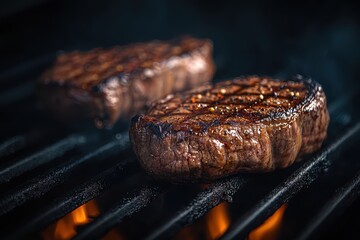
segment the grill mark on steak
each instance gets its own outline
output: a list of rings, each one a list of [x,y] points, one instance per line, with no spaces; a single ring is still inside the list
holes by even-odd
[[[210,40],[204,40],[185,37],[169,41],[154,41],[146,43],[138,43],[125,46],[117,46],[107,49],[99,48],[84,52],[76,51],[59,55],[53,67],[45,72],[39,80],[39,91],[43,104],[57,117],[66,122],[71,122],[78,119],[90,118],[95,120],[97,127],[110,127],[120,118],[127,120],[140,111],[149,103],[170,93],[185,90],[209,82],[213,75],[215,67],[212,58],[212,44]]]
[[[251,88],[258,87],[270,83],[266,78],[261,80],[256,77],[251,79],[252,83],[248,84],[238,84],[239,81],[243,82],[249,81],[249,79],[240,79],[232,81],[232,87],[240,87],[235,91],[226,92],[226,87],[230,82],[224,82],[216,84],[213,88],[220,90],[216,92],[211,89],[205,90],[182,99],[184,103],[179,104],[171,111],[163,110],[164,114],[153,114],[152,110],[148,111],[148,116],[160,118],[165,116],[180,115],[187,116],[175,125],[181,125],[193,118],[195,114],[197,117],[208,114],[217,116],[215,120],[210,122],[201,122],[206,129],[214,125],[214,121],[219,124],[232,116],[240,117],[256,123],[270,120],[272,121],[283,118],[290,115],[300,107],[300,103],[305,104],[308,100],[313,98],[315,86],[313,81],[304,81],[304,84],[299,85],[297,82],[284,82],[282,85],[276,82],[275,86],[271,86],[272,89],[270,94],[266,94],[260,91],[246,92]],[[162,104],[155,103],[156,110],[169,104],[170,98]],[[241,101],[234,105],[234,97],[241,98]],[[285,91],[286,95],[280,96],[281,90]],[[178,112],[180,107],[184,112]],[[290,87],[293,84],[298,87]],[[267,111],[271,108],[275,111]],[[196,107],[200,105],[205,107]],[[275,100],[270,99],[275,97]],[[266,101],[271,100],[270,103]]]
[[[186,92],[168,96],[154,103],[145,115],[140,115],[133,119],[130,131],[130,136],[136,153],[142,166],[152,175],[158,178],[179,182],[194,181],[208,181],[240,172],[254,172],[269,171],[291,165],[299,155],[310,153],[318,149],[325,138],[329,121],[329,117],[326,107],[326,97],[320,85],[312,80],[299,77],[291,81],[282,81],[254,76],[235,79],[218,83],[213,86],[209,84]],[[187,162],[190,169],[176,167]]]

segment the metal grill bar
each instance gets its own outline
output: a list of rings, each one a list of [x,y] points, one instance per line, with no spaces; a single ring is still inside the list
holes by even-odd
[[[7,156],[18,150],[19,150],[26,146],[26,136],[24,135],[18,135],[16,136],[11,138],[6,141],[0,145],[0,158]]]
[[[166,190],[164,189],[166,188],[151,184],[143,187],[140,190],[132,192],[131,197],[123,199],[120,204],[117,205],[110,210],[106,213],[97,218],[91,223],[82,231],[79,232],[77,236],[75,236],[74,240],[78,240],[85,239],[87,240],[92,239],[98,239],[103,235],[110,229],[121,222],[125,217],[133,214],[143,208],[149,205],[149,203]]]
[[[85,163],[94,158],[103,155],[107,155],[113,151],[118,152],[128,147],[129,143],[128,139],[118,138],[99,148],[95,151],[91,153],[87,154],[81,158],[76,160],[71,160],[62,164],[55,168],[37,177],[28,181],[2,196],[0,198],[0,216],[5,214],[17,207],[25,203],[26,201],[40,197],[53,188],[66,180],[66,177],[70,175],[74,171]]]
[[[92,199],[100,195],[104,191],[108,189],[115,184],[137,171],[137,165],[133,158],[128,158],[120,163],[102,172],[92,179],[77,187],[67,194],[56,199],[50,204],[42,208],[40,212],[34,215],[29,219],[26,219],[19,224],[21,226],[18,230],[11,233],[11,235],[4,237],[7,239],[22,239],[30,234],[39,230],[47,226],[56,220],[64,216],[69,212],[73,210]]]
[[[34,130],[24,133],[15,136],[7,140],[1,144],[0,145],[0,159],[4,157],[7,157],[21,150],[29,147],[39,142],[39,140],[43,139],[48,133],[49,132],[42,128],[34,128]]]
[[[0,73],[0,81],[3,82],[9,82],[9,81],[24,75],[25,74],[33,74],[35,69],[41,68],[47,64],[51,62],[51,60],[55,57],[56,53],[51,53],[53,54],[47,54],[33,59],[24,63],[18,65]]]
[[[169,219],[165,221],[166,222],[149,235],[146,239],[150,240],[155,239],[167,239],[180,230],[185,226],[190,223],[191,223],[202,216],[210,209],[214,207],[220,203],[225,200],[231,202],[234,194],[247,183],[249,179],[241,176],[234,177],[218,181],[215,183],[211,184],[209,188],[204,191],[199,193],[190,204],[179,212]]]
[[[345,207],[349,205],[359,196],[360,192],[360,171],[358,171],[355,177],[348,183],[343,187],[337,190],[337,192],[326,204],[318,213],[309,223],[301,235],[296,239],[300,240],[304,240],[316,237],[316,234],[321,230],[321,226],[324,226],[325,221],[330,221],[331,216],[342,211]]]
[[[34,93],[34,89],[35,87],[33,82],[28,82],[21,85],[17,86],[13,88],[0,93],[0,103],[1,105],[5,105],[10,103],[24,99],[30,96]]]
[[[73,135],[59,141],[51,146],[46,148],[41,151],[30,156],[24,159],[20,160],[15,163],[11,163],[3,168],[0,172],[0,183],[9,181],[13,178],[22,174],[39,166],[56,158],[57,157],[61,156],[70,150],[77,146],[86,142],[86,137],[77,135]]]
[[[348,140],[359,132],[360,128],[360,123],[357,123],[337,140],[318,155],[311,160],[307,162],[299,169],[292,174],[288,179],[273,190],[262,200],[257,204],[248,212],[235,223],[228,230],[221,239],[232,239],[240,237],[241,238],[245,238],[250,230],[258,225],[267,218],[283,204],[289,200],[296,193],[303,188],[311,184],[320,174],[324,170],[328,163],[327,162],[329,155],[335,151],[340,149]]]

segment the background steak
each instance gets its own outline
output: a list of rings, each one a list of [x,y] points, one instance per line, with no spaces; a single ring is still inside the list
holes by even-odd
[[[39,81],[40,96],[44,104],[57,118],[69,122],[78,119],[89,118],[94,119],[97,127],[111,127],[119,117],[128,119],[143,108],[147,103],[160,98],[169,93],[191,88],[209,81],[214,73],[214,65],[212,57],[212,44],[210,40],[201,40],[188,37],[179,39],[170,41],[154,41],[146,43],[140,43],[124,46],[118,46],[108,49],[96,49],[86,52],[73,52],[62,54],[57,58],[53,67],[42,75]]]
[[[134,149],[144,169],[157,178],[180,182],[187,181],[205,181],[215,179],[240,172],[256,172],[269,171],[291,165],[299,155],[313,152],[319,148],[326,136],[329,119],[324,92],[319,84],[309,79],[299,79],[292,81],[280,81],[268,78],[251,77],[221,82],[215,85],[206,85],[188,92],[171,95],[155,103],[146,115],[139,115],[133,118],[130,134]]]

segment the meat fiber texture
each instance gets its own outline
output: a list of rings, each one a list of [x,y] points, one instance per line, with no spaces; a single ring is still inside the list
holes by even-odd
[[[141,111],[150,103],[170,93],[181,91],[192,88],[210,81],[214,73],[215,69],[212,57],[212,41],[205,39],[197,39],[189,37],[183,37],[178,39],[167,41],[153,41],[145,43],[138,43],[125,46],[117,46],[106,49],[100,48],[85,52],[76,51],[62,54],[58,56],[52,68],[45,72],[38,81],[40,99],[44,106],[58,119],[66,123],[81,122],[85,119],[92,119],[98,128],[111,127],[119,119],[129,120],[133,116]]]
[[[300,78],[292,81],[282,81],[265,77],[252,76],[221,82],[214,85],[208,84],[186,92],[168,96],[154,103],[150,109],[144,114],[135,116],[132,120],[130,135],[134,150],[142,166],[148,173],[156,178],[177,182],[205,182],[242,172],[266,172],[292,165],[302,155],[314,152],[321,147],[323,141],[326,137],[329,120],[329,116],[326,106],[326,98],[322,87],[313,80]]]

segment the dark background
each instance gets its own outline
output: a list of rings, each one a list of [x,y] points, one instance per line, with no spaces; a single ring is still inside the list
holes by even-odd
[[[214,55],[217,66],[216,80],[247,74],[263,74],[280,77],[296,74],[304,74],[318,81],[323,85],[330,101],[340,92],[348,91],[348,84],[359,85],[357,80],[360,74],[360,7],[350,2],[320,1],[255,1],[247,2],[223,0],[219,1],[198,0],[194,1],[184,0],[173,1],[157,0],[150,1],[143,0],[127,1],[105,0],[100,1],[88,0],[36,0],[30,1],[18,0],[0,2],[0,70],[5,73],[17,66],[45,62],[51,60],[57,51],[78,49],[85,50],[93,47],[118,45],[155,39],[169,39],[184,34],[213,39],[214,45]]]
[[[330,104],[340,95],[349,94],[360,86],[360,7],[352,2],[318,1],[303,1],[295,3],[291,1],[255,1],[247,2],[223,0],[222,1],[190,0],[147,0],[120,1],[110,0],[1,0],[0,5],[0,100],[7,91],[3,86],[15,88],[19,82],[34,82],[38,75],[50,65],[57,52],[63,50],[67,51],[76,49],[85,50],[97,47],[105,47],[155,39],[169,39],[185,34],[212,39],[214,43],[214,56],[217,67],[216,79],[221,80],[247,74],[264,74],[277,77],[284,77],[296,74],[302,74],[312,77],[323,85]],[[305,208],[315,202],[322,204],[326,200],[312,199],[317,193],[310,192],[307,199],[302,194],[293,200]],[[349,220],[342,223],[354,231],[346,231],[344,237],[358,230],[358,215],[351,207]],[[27,91],[25,87],[15,91],[19,95]],[[332,170],[346,176],[340,167]],[[350,152],[343,159],[356,158]],[[321,189],[329,182],[325,182],[313,191]],[[285,221],[290,232],[292,222]],[[21,126],[15,123],[17,131],[21,132]],[[334,233],[329,229],[329,236]],[[10,91],[9,98],[14,93]],[[353,105],[358,106],[356,101]],[[17,112],[13,109],[16,117]]]

